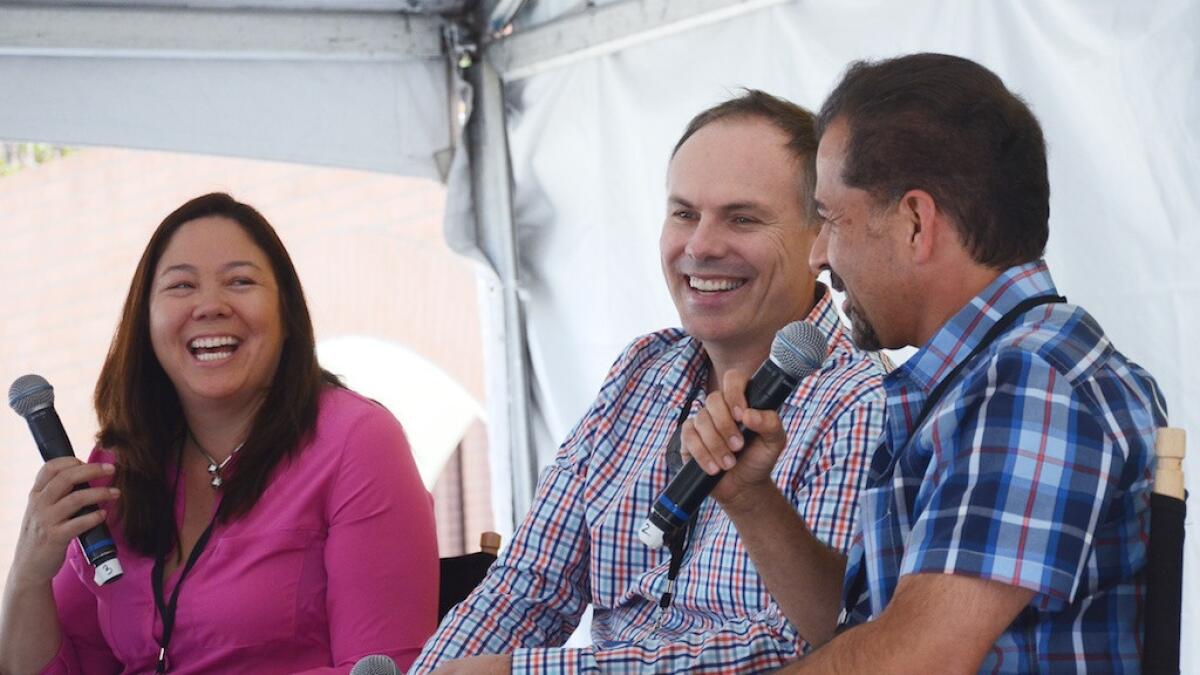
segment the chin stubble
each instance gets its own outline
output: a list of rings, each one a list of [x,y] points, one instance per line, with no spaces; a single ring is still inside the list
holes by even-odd
[[[844,310],[850,322],[851,334],[852,341],[861,349],[869,351],[877,351],[883,348],[882,344],[875,329],[854,303],[847,298],[848,302],[844,305]],[[845,293],[845,286],[843,280],[830,269],[830,279],[832,287],[839,292]]]

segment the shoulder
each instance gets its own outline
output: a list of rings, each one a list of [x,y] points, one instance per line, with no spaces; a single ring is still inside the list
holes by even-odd
[[[996,360],[1042,362],[1074,380],[1085,379],[1089,373],[1104,365],[1114,352],[1113,347],[1101,328],[1091,315],[1077,306],[1059,303],[1032,311],[1021,322],[1005,332],[997,339],[993,352]]]
[[[622,371],[635,370],[669,364],[683,350],[690,346],[699,346],[682,328],[668,328],[639,336],[630,342],[622,351],[614,364],[614,372],[619,366]]]
[[[617,436],[621,436],[628,425],[636,426],[649,415],[648,411],[661,404],[664,386],[686,375],[688,365],[699,350],[699,344],[681,329],[669,328],[637,337],[624,348],[613,363],[592,403],[559,449],[558,462],[579,463],[591,454],[593,443],[580,441],[595,434],[607,434],[618,428]]]
[[[699,344],[680,328],[668,328],[637,337],[623,349],[613,364],[602,386],[602,397],[605,392],[612,394],[617,390],[625,389],[633,382],[655,384],[663,382],[677,365],[679,359],[689,359],[699,348]]]
[[[326,472],[337,477],[337,485],[350,485],[407,483],[419,473],[410,443],[401,424],[391,412],[381,404],[352,390],[330,386],[323,389],[319,403],[318,423],[313,436],[301,454],[302,462],[315,472]]]
[[[1162,403],[1156,382],[1150,374],[1117,350],[1094,317],[1080,307],[1068,304],[1057,304],[1035,313],[999,338],[992,357],[997,376],[1010,381],[1014,380],[1054,378],[1091,405],[1103,405],[1115,396],[1146,408],[1158,408]],[[1117,385],[1126,391],[1103,391],[1111,385]]]
[[[1095,433],[1114,439],[1130,434],[1145,435],[1165,423],[1165,408],[1157,384],[1148,373],[1117,350],[1092,316],[1076,305],[1058,304],[1036,312],[998,338],[988,357],[973,365],[962,386],[964,398],[989,401],[989,408],[1015,423],[1026,418],[1040,424],[1050,418],[1068,414],[1061,422],[1070,424],[1072,429],[1093,428]],[[1046,412],[1038,415],[1031,413],[1035,408]]]
[[[401,424],[390,411],[381,404],[349,389],[331,386],[324,386],[318,404],[318,419],[311,445],[333,450],[354,446],[384,445],[390,447],[397,445],[407,446],[407,441]]]
[[[385,418],[396,419],[383,405],[348,388],[325,385],[322,389],[318,403],[318,421],[319,425],[340,426],[353,426],[368,419]]]
[[[886,395],[883,383],[884,376],[893,368],[890,360],[880,352],[870,352],[859,349],[840,328],[830,337],[830,353],[816,377],[813,391],[808,395],[821,401],[826,414],[835,415],[840,411],[863,406],[878,406],[881,414]]]

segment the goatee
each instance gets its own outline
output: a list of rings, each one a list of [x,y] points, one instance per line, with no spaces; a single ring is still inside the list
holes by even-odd
[[[851,324],[851,337],[856,346],[866,351],[877,351],[884,348],[875,329],[847,294],[843,309]],[[831,285],[836,291],[845,293],[845,285],[842,279],[830,269],[830,277]]]

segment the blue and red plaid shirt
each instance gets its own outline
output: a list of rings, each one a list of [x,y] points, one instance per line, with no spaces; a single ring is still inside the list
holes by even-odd
[[[847,568],[845,626],[876,618],[890,601],[901,576],[916,573],[960,574],[1031,589],[1035,598],[1001,636],[982,664],[981,673],[1067,672],[1139,672],[1142,605],[1155,430],[1166,423],[1165,405],[1152,376],[1115,350],[1091,315],[1069,304],[1042,305],[1026,312],[958,375],[917,430],[911,428],[931,391],[966,357],[1001,316],[1026,298],[1057,294],[1047,268],[1041,261],[1010,268],[947,322],[920,351],[884,379],[888,395],[886,432],[872,462],[861,502],[862,537],[855,542]]]
[[[676,328],[638,338],[617,360],[594,403],[541,476],[534,506],[481,585],[447,616],[414,665],[412,673],[428,672],[446,660],[470,655],[513,653],[513,673],[701,673],[761,672],[798,658],[803,644],[767,592],[730,521],[711,499],[700,508],[669,608],[664,612],[657,606],[667,583],[669,551],[650,549],[637,540],[637,531],[670,478],[665,451],[689,392],[702,387],[708,368],[700,344]],[[790,440],[774,471],[775,480],[818,538],[839,550],[848,550],[854,531],[854,514],[868,456],[882,430],[884,360],[853,348],[825,291],[807,319],[827,334],[832,354],[818,373],[805,379],[780,412]],[[589,603],[594,606],[591,647],[561,649]]]

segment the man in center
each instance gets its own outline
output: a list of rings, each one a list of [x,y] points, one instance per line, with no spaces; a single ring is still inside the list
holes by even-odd
[[[652,504],[678,470],[680,458],[667,452],[671,439],[730,371],[752,372],[768,357],[775,332],[792,321],[808,320],[828,339],[830,354],[820,371],[804,379],[779,412],[791,442],[772,474],[781,491],[823,544],[844,552],[849,548],[866,458],[882,428],[884,360],[856,349],[842,328],[828,290],[815,279],[806,262],[820,227],[813,199],[816,144],[813,115],[802,108],[759,91],[750,91],[696,115],[674,148],[668,170],[666,214],[660,240],[662,270],[683,325],[637,338],[617,359],[594,402],[543,473],[532,509],[481,585],[448,615],[415,664],[411,673],[661,672],[759,672],[794,660],[805,646],[758,576],[733,526],[714,503],[703,503],[677,553],[680,568],[668,596],[671,551],[644,547],[636,535]],[[589,603],[594,609],[590,647],[562,649]]]

